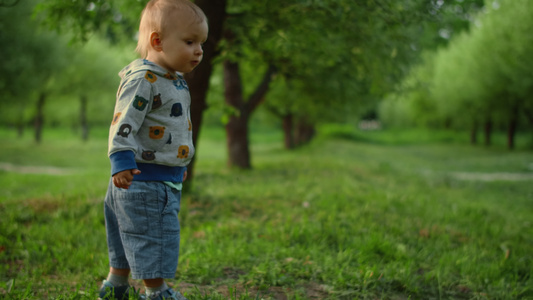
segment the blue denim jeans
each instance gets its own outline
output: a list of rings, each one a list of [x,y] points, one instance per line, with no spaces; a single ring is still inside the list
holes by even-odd
[[[106,195],[104,208],[110,267],[124,269],[131,269],[132,279],[174,278],[178,263],[180,236],[180,227],[178,217],[180,207],[181,191],[172,188],[162,182],[133,181],[129,189],[116,188],[111,181]]]

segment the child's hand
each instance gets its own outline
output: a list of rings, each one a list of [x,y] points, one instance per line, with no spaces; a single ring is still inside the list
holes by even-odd
[[[126,170],[115,174],[112,179],[113,183],[116,187],[121,188],[128,189],[132,182],[134,174],[135,175],[137,175],[141,173],[141,171],[137,169],[132,169],[130,170]]]
[[[183,179],[183,183],[187,178],[187,171],[184,171]]]

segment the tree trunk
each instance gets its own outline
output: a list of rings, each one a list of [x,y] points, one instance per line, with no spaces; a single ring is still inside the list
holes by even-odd
[[[14,124],[15,127],[17,132],[17,136],[19,139],[23,137],[25,129],[25,128],[28,124],[25,123],[24,118],[24,110],[25,109],[21,108],[20,109],[17,114],[18,114],[18,116]]]
[[[249,115],[245,108],[243,97],[242,82],[240,75],[239,66],[237,62],[233,62],[225,60],[224,65],[225,102],[229,105],[237,109],[238,113],[239,114],[230,116],[229,122],[226,125],[228,156],[228,165],[231,167],[235,166],[244,169],[251,169],[251,164],[248,135],[248,117]]]
[[[249,147],[248,128],[248,117],[243,117],[231,116],[229,121],[226,127],[227,138],[228,156],[228,165],[231,167],[237,167],[243,169],[251,169],[251,160]]]
[[[307,143],[311,141],[315,134],[315,129],[313,124],[309,123],[305,120],[299,120],[297,124],[295,142],[297,146],[302,145]]]
[[[24,131],[24,125],[21,120],[20,122],[16,124],[17,136],[19,139],[23,137]]]
[[[533,127],[533,110],[526,108],[523,109],[523,110],[525,114],[527,119],[528,119],[529,123],[530,126]]]
[[[293,131],[293,116],[290,112],[282,117],[283,122],[284,140],[284,145],[286,149],[292,149],[295,147]]]
[[[513,108],[509,122],[508,128],[507,141],[508,149],[512,150],[515,146],[515,135],[518,122],[518,110],[515,106],[515,108]]]
[[[528,120],[530,125],[533,126],[533,110],[526,108],[523,109],[523,110]]]
[[[485,146],[490,146],[491,144],[492,126],[492,122],[490,119],[485,122],[484,131],[485,142]]]
[[[206,98],[211,74],[213,68],[212,61],[219,53],[217,48],[219,43],[222,38],[223,27],[226,17],[226,6],[227,0],[196,0],[195,4],[199,6],[205,13],[209,24],[209,37],[203,47],[204,54],[202,63],[192,72],[185,76],[189,86],[191,97],[191,121],[193,125],[193,143],[198,148],[198,139],[202,125],[203,113],[207,108]],[[194,175],[195,156],[188,167],[188,179],[185,186],[189,186]]]
[[[87,120],[87,96],[85,95],[81,95],[80,98],[80,123],[82,134],[82,139],[83,141],[87,141],[89,136],[89,128]]]
[[[470,141],[472,145],[476,145],[477,143],[477,137],[478,125],[477,121],[475,121],[472,126],[470,134]]]
[[[242,83],[238,63],[227,60],[223,63],[224,69],[225,103],[229,105],[237,110],[237,114],[231,116],[226,128],[228,153],[229,154],[228,163],[229,167],[236,167],[244,169],[250,169],[251,167],[248,132],[248,122],[251,115],[262,102],[267,92],[275,70],[274,66],[269,66],[262,79],[252,95],[244,102]]]
[[[44,112],[43,112],[46,99],[46,95],[44,92],[40,92],[36,107],[36,115],[34,121],[35,137],[35,141],[36,143],[40,143],[42,139],[42,134],[44,119]]]

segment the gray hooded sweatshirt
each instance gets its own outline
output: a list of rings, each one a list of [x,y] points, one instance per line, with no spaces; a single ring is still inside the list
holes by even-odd
[[[113,120],[110,128],[108,153],[111,161],[112,175],[125,170],[139,169],[142,174],[134,176],[134,180],[145,181],[160,181],[183,182],[183,173],[193,156],[195,151],[192,140],[192,125],[190,119],[190,96],[187,84],[183,77],[178,73],[171,73],[154,63],[144,59],[138,59],[123,69],[119,74],[122,79],[118,91]]]

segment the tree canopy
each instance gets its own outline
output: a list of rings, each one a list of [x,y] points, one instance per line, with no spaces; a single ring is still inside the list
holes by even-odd
[[[38,21],[32,18],[34,2],[30,1],[23,1],[12,5],[0,6],[0,43],[4,46],[0,47],[0,54],[5,62],[0,65],[0,90],[5,97],[12,100],[0,112],[1,118],[4,123],[8,122],[12,124],[22,122],[27,118],[25,109],[32,103],[31,97],[35,97],[35,91],[43,91],[50,83],[51,76],[58,70],[64,67],[66,63],[65,56],[67,49],[59,47],[61,38],[53,33],[39,30]]]
[[[430,70],[424,77],[413,73],[410,78],[418,78],[418,85],[401,91],[403,102],[397,102],[398,106],[409,106],[413,117],[417,118],[439,120],[441,125],[475,129],[476,125],[484,123],[488,129],[492,124],[506,126],[509,130],[509,145],[512,149],[512,135],[517,126],[527,119],[533,125],[531,112],[533,103],[531,92],[533,88],[533,75],[530,70],[533,66],[533,60],[530,54],[533,49],[533,38],[529,31],[533,23],[530,17],[533,13],[533,2],[525,0],[502,0],[493,2],[477,15],[470,30],[455,37],[448,46],[440,49],[426,59],[420,69]],[[434,110],[419,110],[416,104],[423,102]],[[423,91],[424,99],[418,101],[414,94]]]
[[[255,108],[260,104],[280,116],[288,116],[312,124],[322,121],[342,121],[358,119],[365,115],[375,115],[376,106],[384,95],[394,89],[396,82],[406,74],[411,64],[419,58],[421,52],[444,44],[459,31],[467,27],[471,19],[471,14],[482,6],[483,0],[444,1],[440,0],[372,0],[360,2],[349,0],[292,0],[288,1],[274,0],[265,1],[219,0],[214,1],[196,0],[197,4],[206,11],[210,24],[210,36],[205,46],[204,61],[188,79],[193,100],[192,115],[195,140],[202,124],[202,115],[207,106],[206,97],[213,67],[217,65],[234,66],[230,81],[234,83],[244,68],[247,75],[238,79],[241,92],[237,106],[226,110],[234,116],[251,115],[253,111],[243,112],[242,107]],[[146,1],[128,0],[69,1],[52,0],[39,2],[38,13],[44,16],[47,24],[61,32],[70,32],[76,39],[85,41],[96,34],[117,45],[125,44],[130,47],[134,44],[139,15]]]
[[[237,43],[229,43],[227,34],[220,47],[222,56],[249,61],[255,65],[274,64],[279,74],[291,81],[299,80],[307,83],[300,92],[307,93],[315,99],[312,103],[321,103],[316,99],[333,99],[346,102],[343,106],[364,102],[355,99],[369,100],[368,93],[379,97],[389,90],[405,72],[409,63],[418,56],[421,49],[446,41],[442,36],[447,37],[467,26],[471,11],[481,8],[482,0],[470,0],[456,1],[449,4],[442,1],[408,1],[374,0],[362,2],[329,0],[315,1],[292,0],[288,1],[252,1],[232,0],[227,3],[225,29],[231,31]],[[145,4],[141,1],[117,1],[113,0],[99,1],[47,1],[40,4],[40,9],[47,14],[49,23],[58,28],[72,28],[80,38],[86,38],[93,32],[99,32],[114,41],[123,40],[132,40],[135,35],[139,14]],[[313,109],[308,101],[306,107]]]

